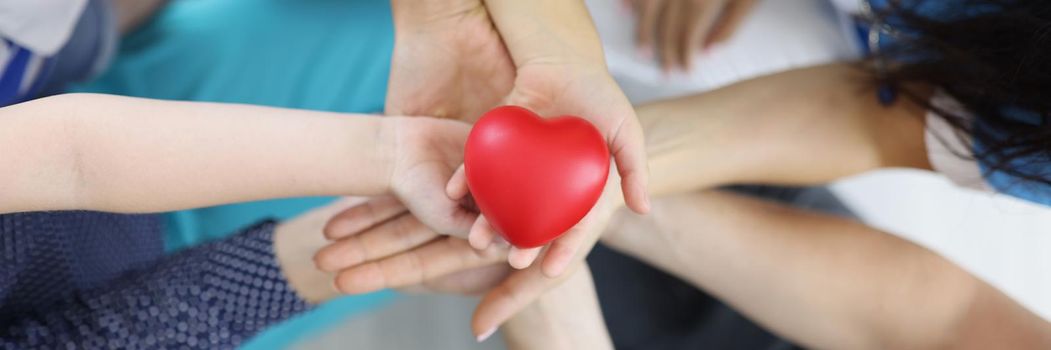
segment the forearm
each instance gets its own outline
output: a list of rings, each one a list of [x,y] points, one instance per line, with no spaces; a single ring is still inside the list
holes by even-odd
[[[509,0],[484,0],[485,5],[517,67],[522,67],[531,63],[546,64],[556,63],[576,65],[605,71],[605,61],[601,42],[584,1],[580,0],[535,0],[531,1]]]
[[[727,184],[755,183],[770,184],[808,184],[821,183],[881,167],[903,167],[928,168],[923,133],[923,109],[901,98],[891,107],[879,105],[864,73],[848,65],[837,64],[795,70],[754,79],[702,94],[644,105],[637,110],[645,131],[651,171],[651,192],[655,195],[675,193]]]
[[[613,349],[612,341],[607,332],[597,298],[589,269],[585,268],[576,272],[561,285],[548,292],[505,324],[502,329],[509,349]]]
[[[392,151],[388,144],[390,131],[379,118],[351,117],[340,114],[226,104],[175,102],[97,95],[63,95],[0,109],[0,162],[6,169],[0,176],[0,212],[45,210],[86,209],[119,212],[154,212],[268,198],[344,194],[372,195],[387,192]]]
[[[74,294],[50,308],[31,313],[4,316],[9,321],[0,330],[0,347],[7,348],[150,348],[234,348],[257,333],[308,309],[309,305],[291,290],[278,268],[271,249],[271,231],[274,225],[266,222],[226,239],[180,252],[153,265],[129,272],[97,289]]]
[[[930,251],[916,245],[849,220],[809,213],[775,204],[718,192],[705,192],[655,200],[653,214],[644,218],[620,215],[616,233],[607,236],[606,242],[703,288],[770,329],[810,348],[923,348],[957,346],[978,346],[999,341],[998,346],[1028,348],[1049,346],[1049,325],[998,291]]]

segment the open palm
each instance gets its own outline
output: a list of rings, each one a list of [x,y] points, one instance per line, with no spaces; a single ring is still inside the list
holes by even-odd
[[[481,2],[474,0],[466,0],[455,6],[448,6],[424,15],[416,14],[420,6],[395,7],[396,35],[386,105],[386,114],[428,116],[474,121],[485,112],[501,103],[510,90],[514,81],[515,69],[509,54]]]

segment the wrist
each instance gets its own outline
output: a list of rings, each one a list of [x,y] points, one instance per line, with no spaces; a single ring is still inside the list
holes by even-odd
[[[278,224],[274,229],[273,238],[273,249],[275,257],[282,272],[290,287],[303,299],[311,303],[317,304],[334,298],[340,295],[333,282],[333,275],[322,271],[317,268],[313,258],[316,252],[329,243],[320,232],[330,218],[359,201],[345,199],[328,206],[316,209]]]
[[[600,68],[605,72],[605,58],[601,42],[584,1],[580,0],[485,0],[485,6],[517,66],[520,67],[535,63],[547,65],[568,63]]]
[[[382,193],[393,193],[395,189],[394,184],[399,174],[400,170],[399,162],[410,149],[403,140],[405,134],[409,132],[412,127],[412,123],[407,122],[407,117],[383,117],[378,131],[379,145],[377,152],[379,155],[383,175]]]
[[[681,99],[655,103],[636,108],[645,136],[650,173],[649,186],[651,197],[711,188],[733,183],[740,179],[735,174],[744,166],[750,166],[751,154],[744,149],[747,145],[740,144],[739,140],[750,140],[749,136],[733,130],[729,127],[734,121],[719,117],[725,115],[738,116],[729,111],[721,109],[711,103],[694,101],[702,96],[695,96],[685,100]]]
[[[406,29],[422,27],[445,19],[449,19],[479,9],[484,10],[484,6],[481,0],[391,0],[391,8],[396,34]]]

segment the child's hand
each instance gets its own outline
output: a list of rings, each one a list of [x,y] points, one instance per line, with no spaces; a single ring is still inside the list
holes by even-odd
[[[431,118],[403,117],[391,118],[392,128],[393,162],[390,174],[389,188],[405,207],[430,228],[442,234],[465,236],[472,224],[477,219],[477,214],[466,209],[461,204],[447,196],[444,189],[457,166],[463,162],[463,149],[469,130],[469,125],[461,122]]]
[[[386,288],[401,288],[438,281],[447,286],[460,286],[456,290],[472,290],[492,283],[492,275],[473,275],[482,268],[505,259],[508,255],[507,249],[491,243],[481,250],[474,249],[461,239],[443,236],[432,231],[406,212],[406,208],[391,198],[377,198],[364,205],[349,209],[334,217],[325,228],[325,236],[335,241],[315,254],[315,264],[324,271],[337,272],[335,284],[342,292],[355,294],[370,292]],[[580,223],[550,246],[543,262],[523,270],[515,271],[486,293],[477,310],[472,324],[476,334],[482,334],[502,324],[550,289],[560,284],[570,273],[561,273],[555,278],[549,277],[544,268],[553,263],[561,265],[560,269],[575,268],[581,266],[586,254],[599,238],[612,214],[621,205],[616,176],[612,176],[602,199]],[[536,256],[534,250],[515,250],[515,254]]]
[[[648,56],[657,55],[663,68],[668,71],[678,67],[690,71],[692,60],[696,51],[709,48],[713,45],[727,40],[736,30],[740,24],[757,2],[753,0],[626,0],[635,11],[637,18],[636,26],[638,48]]]

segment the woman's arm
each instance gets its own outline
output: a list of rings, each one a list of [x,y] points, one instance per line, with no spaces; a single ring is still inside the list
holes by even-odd
[[[613,349],[612,341],[607,332],[597,298],[589,269],[585,267],[577,271],[562,284],[548,292],[507,322],[501,329],[510,349]]]
[[[584,1],[580,0],[544,0],[528,1],[506,0],[483,0],[517,68],[534,63],[595,65],[595,68],[605,68],[605,60],[601,42]]]
[[[728,184],[816,184],[883,167],[929,168],[924,140],[924,109],[901,98],[894,105],[886,107],[879,104],[867,74],[848,64],[834,64],[784,72],[742,82],[706,93],[640,106],[638,112],[645,131],[651,171],[651,190],[654,195],[676,193]]]
[[[267,198],[343,194],[373,195],[387,192],[391,175],[394,147],[390,122],[378,118],[231,104],[176,102],[87,94],[74,94],[46,98],[0,109],[0,204],[0,212],[75,209],[87,209],[118,212],[153,212]]]
[[[734,195],[713,191],[682,195],[656,200],[652,214],[642,218],[621,210],[604,240],[612,246],[704,288],[768,328],[803,345],[816,348],[1051,348],[1051,324],[1031,313],[1000,292],[927,249],[850,220],[813,213]]]

